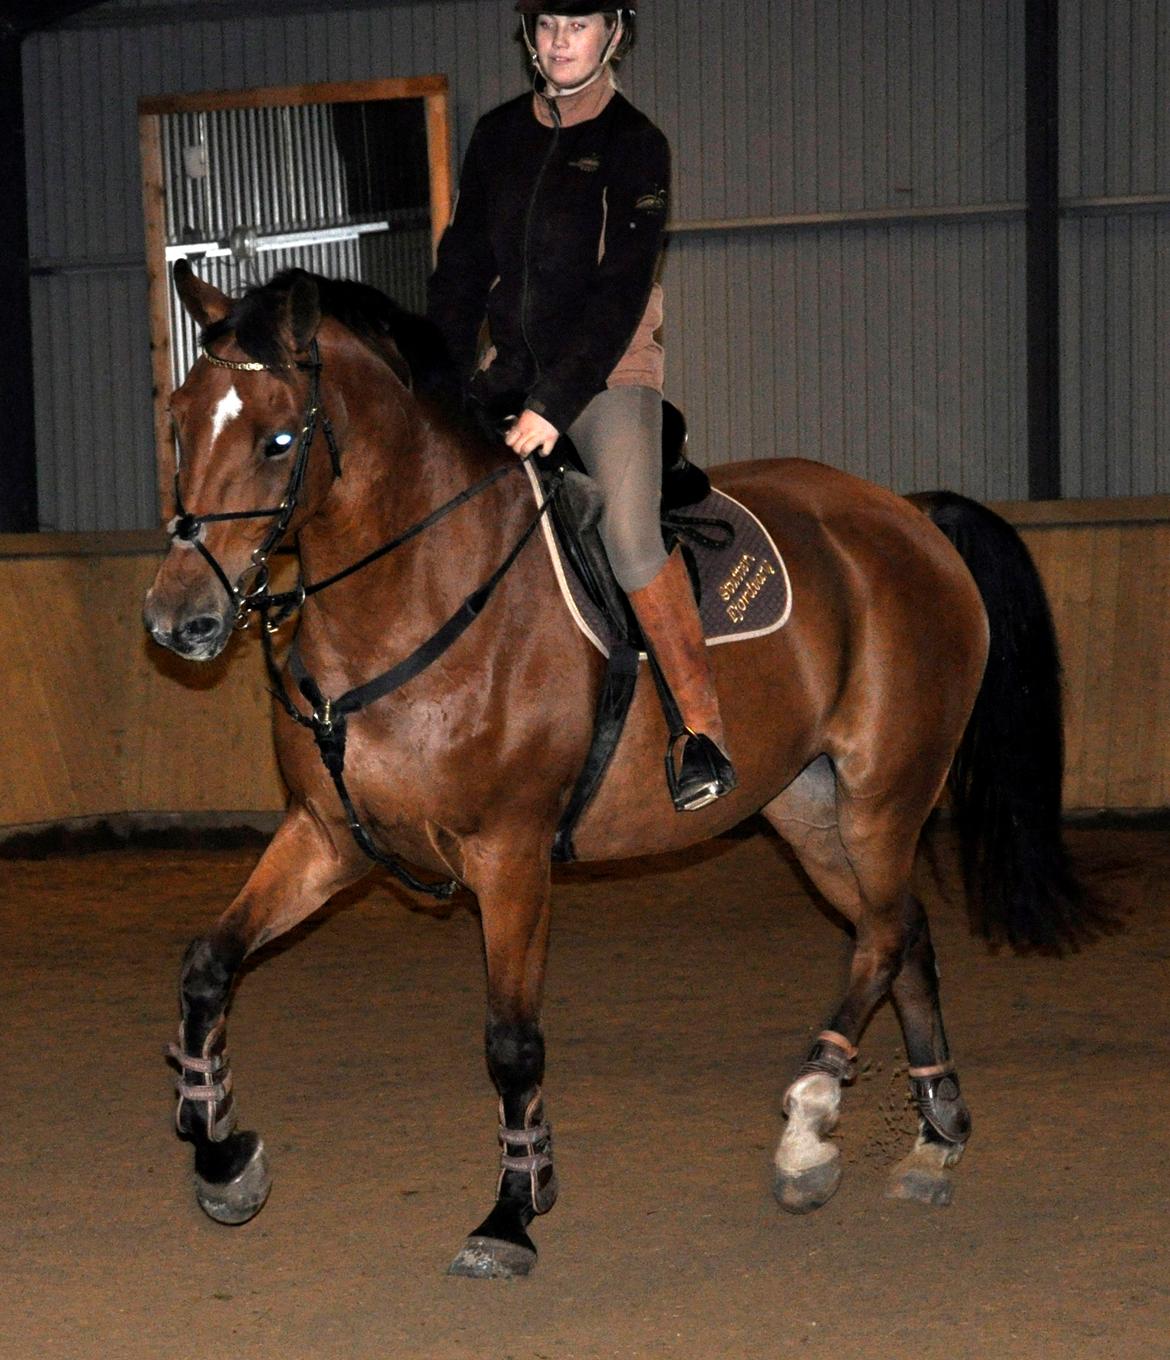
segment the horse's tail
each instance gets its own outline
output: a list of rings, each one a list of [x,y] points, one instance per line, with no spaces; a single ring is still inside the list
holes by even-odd
[[[947,491],[910,497],[953,543],[978,586],[989,619],[990,645],[987,666],[974,709],[952,765],[949,786],[958,833],[964,881],[976,929],[989,938],[1051,951],[1091,938],[1104,923],[1077,881],[1062,838],[1062,784],[1064,763],[1060,660],[1053,622],[1040,576],[1022,539],[1005,520],[977,502]]]

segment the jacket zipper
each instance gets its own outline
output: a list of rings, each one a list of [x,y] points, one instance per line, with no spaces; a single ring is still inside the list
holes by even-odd
[[[535,204],[544,178],[558,144],[561,128],[559,112],[550,101],[550,115],[553,119],[553,134],[534,183],[526,213],[523,252],[522,289],[520,318],[521,334],[534,364],[535,374],[532,386],[536,385],[541,375],[540,360],[530,339],[527,324],[529,305],[529,260],[532,223]]]

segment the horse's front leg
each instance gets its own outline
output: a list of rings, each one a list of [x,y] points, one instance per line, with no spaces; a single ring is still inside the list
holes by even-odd
[[[243,961],[254,950],[303,920],[338,890],[359,878],[369,865],[350,845],[337,846],[325,827],[303,806],[291,810],[240,893],[209,934],[196,938],[187,949],[181,968],[179,1038],[169,1051],[179,1070],[176,1122],[179,1134],[194,1145],[196,1196],[201,1206],[211,1218],[226,1224],[243,1224],[262,1209],[272,1185],[263,1142],[254,1132],[239,1130],[233,1082],[226,1050],[226,1013],[233,982]]]
[[[468,883],[476,890],[481,911],[487,973],[486,1053],[488,1069],[498,1092],[501,1158],[494,1208],[468,1238],[449,1268],[449,1274],[478,1278],[512,1278],[529,1274],[536,1261],[536,1249],[527,1231],[534,1217],[550,1210],[556,1198],[557,1182],[552,1157],[551,1131],[545,1112],[542,1091],[545,1055],[540,1016],[549,927],[550,870],[548,846],[521,858],[514,850],[506,855],[476,855],[468,866]]]

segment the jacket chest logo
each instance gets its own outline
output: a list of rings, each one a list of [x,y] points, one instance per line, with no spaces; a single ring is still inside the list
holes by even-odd
[[[597,171],[600,167],[600,157],[596,154],[587,154],[575,160],[568,162],[569,167],[577,169],[583,172],[591,173]]]
[[[665,214],[666,208],[666,190],[660,189],[655,192],[643,195],[635,202],[635,210],[644,212]]]

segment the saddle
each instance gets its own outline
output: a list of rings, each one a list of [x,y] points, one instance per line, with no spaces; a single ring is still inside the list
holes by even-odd
[[[569,435],[562,435],[549,455],[535,460],[538,475],[547,489],[554,473],[561,478],[561,488],[552,503],[552,521],[561,555],[588,600],[600,615],[609,636],[641,647],[641,631],[624,593],[614,576],[597,527],[604,506],[601,495],[587,472]],[[734,539],[734,526],[723,520],[680,521],[676,513],[703,501],[711,494],[711,483],[705,471],[690,461],[686,453],[688,435],[685,419],[677,407],[664,399],[662,405],[661,529],[667,554],[680,541],[696,597],[701,600],[702,584],[693,554],[680,535],[685,524],[697,528],[700,523],[715,535],[711,541],[727,547]]]
[[[553,859],[562,862],[576,858],[572,840],[576,825],[599,788],[620,737],[634,693],[644,644],[636,618],[611,569],[597,526],[604,504],[595,483],[586,475],[572,443],[563,435],[550,454],[527,465],[534,495],[539,503],[557,486],[552,502],[552,530],[545,526],[546,542],[568,606],[579,627],[608,658],[589,753],[562,817],[554,842]],[[707,474],[686,457],[687,432],[684,417],[671,403],[663,402],[661,532],[666,553],[679,546],[689,571],[708,644],[759,636],[783,625],[790,609],[789,582],[780,556],[760,522],[746,508],[712,487]],[[651,653],[647,656],[670,731],[686,731],[678,707]]]

